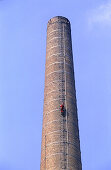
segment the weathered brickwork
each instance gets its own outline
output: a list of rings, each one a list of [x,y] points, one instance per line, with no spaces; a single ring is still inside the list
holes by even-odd
[[[75,82],[74,78],[73,59],[72,50],[71,33],[70,24],[69,20],[63,17],[55,17],[48,21],[47,32],[47,42],[46,55],[45,78],[44,100],[43,123],[42,135],[41,154],[41,165],[40,169],[43,170],[82,170],[81,159],[80,145],[79,136],[78,122],[77,109],[76,99]],[[61,114],[60,105],[64,103],[65,110],[63,115]]]

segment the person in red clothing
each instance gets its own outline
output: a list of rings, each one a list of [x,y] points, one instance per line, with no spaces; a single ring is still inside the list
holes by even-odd
[[[62,114],[64,111],[64,104],[62,104],[61,106],[60,104],[61,112]]]

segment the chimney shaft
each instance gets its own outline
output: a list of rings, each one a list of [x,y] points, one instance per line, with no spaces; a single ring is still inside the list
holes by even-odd
[[[78,170],[82,170],[81,160],[80,145],[79,136],[78,121],[77,110],[76,97],[75,84],[73,64],[72,46],[70,22],[67,18],[58,16],[49,20],[47,27],[47,42],[46,55],[45,78],[44,103],[43,120],[42,138],[41,153],[41,170]],[[61,111],[61,106],[63,108]]]

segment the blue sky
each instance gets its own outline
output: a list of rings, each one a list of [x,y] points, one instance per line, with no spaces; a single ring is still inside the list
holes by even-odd
[[[40,164],[41,140],[44,90],[45,56],[46,50],[46,29],[48,20],[53,17],[59,15],[67,17],[71,23],[75,73],[77,97],[79,124],[83,170],[111,170],[111,101],[111,22],[111,0],[74,0],[55,1],[47,0],[0,0],[0,170],[40,170]]]

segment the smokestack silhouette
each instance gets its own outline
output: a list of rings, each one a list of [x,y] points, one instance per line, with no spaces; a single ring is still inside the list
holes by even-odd
[[[47,27],[47,42],[46,55],[45,78],[44,103],[43,120],[42,138],[41,153],[41,170],[82,170],[81,158],[80,145],[79,135],[78,122],[77,110],[76,97],[75,82],[74,75],[73,60],[72,49],[71,32],[70,23],[68,19],[64,17],[58,16],[49,20]]]

